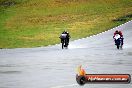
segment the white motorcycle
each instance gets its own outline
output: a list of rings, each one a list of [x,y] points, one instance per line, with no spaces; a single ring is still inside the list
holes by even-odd
[[[115,43],[117,47],[117,49],[122,49],[123,44],[122,40],[123,42],[123,38],[118,34],[116,34],[113,38],[115,39]]]

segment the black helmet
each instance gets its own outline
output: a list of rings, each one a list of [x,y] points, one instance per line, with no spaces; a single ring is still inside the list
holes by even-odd
[[[120,31],[117,30],[114,32],[118,33]]]

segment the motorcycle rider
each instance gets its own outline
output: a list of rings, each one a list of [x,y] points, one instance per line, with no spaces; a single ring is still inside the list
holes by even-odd
[[[61,35],[60,37],[61,41],[61,44],[64,40],[65,41],[69,44],[70,35],[69,32],[68,32],[65,30],[64,30]]]
[[[122,32],[117,30],[114,32],[114,34],[113,38],[115,39],[116,38],[114,38],[116,34],[119,34],[122,41],[122,46],[123,44],[123,38],[124,40]],[[116,40],[115,41],[115,46],[116,44]]]
[[[116,30],[114,33],[114,37],[117,33],[118,34],[122,37],[123,37],[123,35],[121,31]]]
[[[67,31],[63,31],[59,38],[61,39],[61,43],[65,40],[67,35],[66,32]]]

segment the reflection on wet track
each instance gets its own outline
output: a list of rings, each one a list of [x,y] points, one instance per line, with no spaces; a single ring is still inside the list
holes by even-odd
[[[70,42],[69,49],[66,49],[62,50],[60,44],[54,46],[50,46],[46,47],[21,49],[22,48],[14,49],[1,49],[0,52],[0,88],[81,88],[76,82],[75,77],[76,73],[76,69],[78,65],[82,64],[87,73],[91,73],[89,74],[96,73],[104,74],[111,73],[118,74],[122,73],[131,74],[132,76],[132,34],[132,22],[130,21],[124,25],[120,26],[109,31],[98,35],[96,36],[86,38]],[[115,46],[114,47],[114,42],[112,38],[113,32],[117,29],[121,29],[123,32],[125,40],[124,43],[123,50],[117,50]],[[94,88],[132,88],[132,84],[131,83],[129,84],[94,84],[84,85],[83,88],[89,88],[87,87]]]

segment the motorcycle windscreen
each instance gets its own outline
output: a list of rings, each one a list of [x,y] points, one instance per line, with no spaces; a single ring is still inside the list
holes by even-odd
[[[120,38],[121,36],[118,34],[117,33],[114,37],[115,40],[116,38],[116,40]]]

